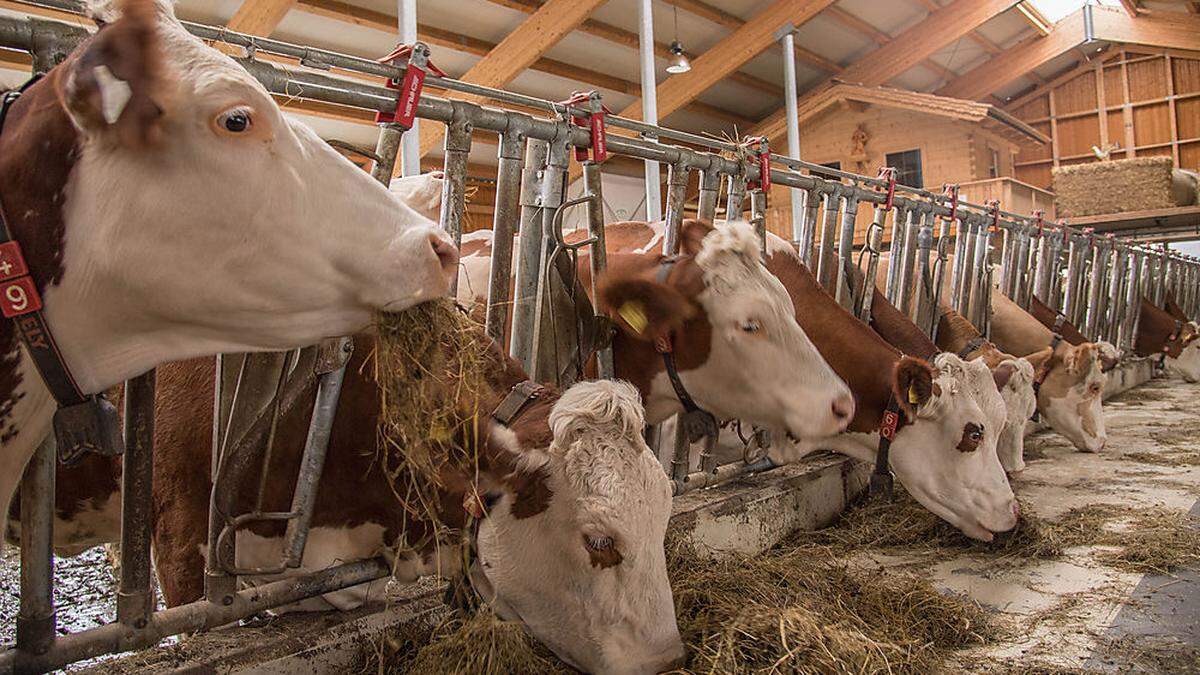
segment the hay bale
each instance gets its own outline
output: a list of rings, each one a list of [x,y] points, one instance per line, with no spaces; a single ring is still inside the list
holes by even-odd
[[[1064,166],[1053,169],[1053,187],[1059,216],[1076,217],[1172,207],[1175,203],[1172,194],[1172,175],[1173,163],[1171,157],[1146,157],[1140,158]]]

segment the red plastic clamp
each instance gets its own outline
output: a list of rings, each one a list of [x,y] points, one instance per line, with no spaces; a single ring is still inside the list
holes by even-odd
[[[441,78],[447,75],[429,60],[429,47],[423,43],[418,42],[412,45],[399,44],[392,52],[378,60],[378,62],[397,66],[404,62],[404,75],[400,81],[390,77],[385,83],[386,88],[399,91],[396,107],[393,112],[377,112],[375,118],[377,124],[395,123],[406,130],[411,129],[426,75],[431,72]]]
[[[590,114],[586,116],[570,115],[571,125],[590,128],[591,142],[590,148],[578,147],[574,148],[574,155],[576,160],[582,162],[587,160],[590,152],[592,160],[597,163],[602,163],[608,158],[606,139],[606,116],[613,112],[602,104],[600,93],[593,91],[575,91],[569,99],[559,102],[560,105],[586,108]]]
[[[1000,204],[999,200],[987,200],[984,205],[990,209],[992,222],[989,230],[993,233],[997,233],[1000,229],[999,225],[1000,217]]]
[[[950,212],[947,219],[954,221],[957,216],[957,211],[959,203],[959,184],[944,184],[943,189],[943,194],[949,197],[950,201]],[[893,189],[894,191],[894,176],[893,178]],[[895,170],[893,168],[893,177]]]
[[[756,160],[760,173],[760,180],[748,187],[760,189],[768,193],[771,187],[770,168],[770,152],[768,138],[761,136],[743,138],[741,146],[749,152]]]

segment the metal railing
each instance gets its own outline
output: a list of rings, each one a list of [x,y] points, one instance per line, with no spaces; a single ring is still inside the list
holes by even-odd
[[[263,610],[384,577],[391,571],[383,559],[360,561],[239,591],[238,575],[264,572],[235,567],[236,530],[263,518],[288,522],[277,571],[299,567],[350,346],[345,338],[290,353],[218,357],[213,438],[213,486],[204,600],[154,612],[149,543],[152,480],[154,372],[126,384],[122,547],[116,623],[58,638],[54,616],[52,539],[55,451],[52,437],[34,454],[22,482],[22,574],[16,648],[0,654],[0,672],[48,670],[102,654],[151,646],[168,635],[222,626]],[[1191,316],[1199,310],[1200,260],[1024,216],[931,192],[772,154],[768,181],[807,195],[800,222],[793,222],[792,244],[837,301],[866,320],[872,284],[854,285],[856,220],[861,208],[874,209],[867,243],[877,252],[891,217],[891,263],[884,283],[887,298],[933,336],[940,303],[945,302],[987,331],[993,266],[999,268],[998,288],[1027,308],[1032,296],[1078,320],[1086,336],[1132,347],[1141,295],[1161,303],[1169,291]],[[485,318],[486,334],[500,341],[511,324],[510,352],[538,379],[566,386],[578,375],[588,354],[580,345],[595,310],[576,297],[562,301],[576,283],[574,265],[563,265],[562,212],[574,206],[586,207],[593,281],[605,268],[601,163],[583,161],[583,198],[566,200],[566,184],[573,148],[589,148],[592,132],[571,122],[599,110],[593,105],[565,105],[430,74],[427,85],[546,112],[547,117],[421,94],[417,117],[446,124],[442,224],[459,244],[462,234],[466,172],[473,131],[498,135],[493,251]],[[749,220],[765,236],[767,200],[760,161],[739,144],[608,115],[607,124],[628,134],[608,136],[607,152],[668,165],[665,254],[677,252],[688,186],[696,172],[699,186],[697,217],[713,221],[723,194],[726,218],[741,217],[749,208]],[[404,67],[187,22],[185,28],[203,39],[242,46],[248,54],[235,60],[272,93],[387,113],[397,109],[396,90],[338,76],[333,69],[387,79],[403,78]],[[306,374],[317,378],[317,399],[291,508],[286,514],[254,511],[235,515],[224,491],[230,481],[266,464],[276,412]],[[30,52],[36,68],[47,69],[61,61],[88,33],[82,26],[34,18],[0,17],[0,47]],[[687,440],[680,434],[674,441],[670,474],[677,493],[713,485],[774,466],[768,459],[719,465],[707,448],[696,471],[690,471]],[[403,129],[392,123],[382,125],[372,175],[385,184],[391,179]],[[601,340],[597,358],[600,377],[613,376],[613,354]],[[27,4],[80,13],[80,4],[73,0],[31,0]],[[259,52],[294,58],[302,68],[286,67],[255,58]],[[522,234],[513,270],[514,222]]]

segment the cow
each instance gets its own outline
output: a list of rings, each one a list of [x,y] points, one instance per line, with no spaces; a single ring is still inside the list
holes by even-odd
[[[721,419],[738,418],[797,437],[830,435],[843,430],[853,415],[853,398],[848,388],[828,366],[794,318],[787,292],[761,263],[760,242],[752,227],[743,221],[716,224],[689,219],[680,226],[680,254],[669,259],[661,254],[661,244],[624,245],[649,230],[646,223],[618,222],[605,225],[608,271],[595,301],[620,327],[612,342],[617,379],[630,380],[642,393],[648,423],[657,424],[683,410],[683,405],[668,376],[660,349],[669,340],[682,385],[692,400]],[[464,261],[459,283],[460,303],[477,306],[486,290],[491,248],[491,233],[473,233],[463,238]],[[577,262],[582,288],[590,291],[590,253],[582,252]],[[574,231],[566,240],[579,241],[585,234]]]
[[[1056,335],[1033,316],[1003,294],[995,291],[991,294],[992,322],[991,341],[1006,353],[1027,357],[1035,366],[1038,382],[1037,409],[1051,427],[1066,438],[1081,452],[1098,452],[1102,450],[1107,440],[1102,409],[1102,395],[1106,377],[1101,369],[1098,346],[1093,343],[1074,345]],[[1038,357],[1048,347],[1052,348],[1048,358]]]
[[[815,450],[830,449],[870,463],[876,462],[884,412],[893,401],[904,416],[889,451],[890,467],[916,501],[972,538],[987,541],[1015,526],[1020,512],[995,446],[1006,421],[1005,405],[989,367],[980,361],[966,362],[950,352],[934,354],[932,363],[903,354],[843,308],[822,288],[788,242],[769,234],[767,267],[782,281],[796,307],[796,317],[831,366],[850,385],[856,396],[856,415],[845,433],[820,439],[773,445],[768,455],[778,463],[794,461]],[[925,345],[923,353],[936,352]]]
[[[365,329],[379,310],[400,310],[443,294],[457,265],[457,250],[436,225],[407,207],[303,125],[285,118],[267,91],[231,59],[186,32],[166,1],[127,0],[103,6],[105,25],[41,79],[28,86],[9,110],[0,137],[0,197],[9,230],[22,249],[32,282],[11,298],[17,311],[37,306],[29,290],[36,288],[59,354],[82,396],[94,394],[163,362],[219,352],[286,349]],[[6,511],[25,464],[49,431],[56,405],[9,320],[0,329],[0,504]]]
[[[966,360],[980,359],[992,369],[999,385],[1004,376],[1002,371],[1006,366],[1011,368],[1008,378],[1001,390],[1007,413],[1006,424],[997,444],[997,450],[1001,463],[1009,474],[1023,471],[1025,467],[1023,452],[1026,423],[1035,413],[1037,405],[1037,392],[1035,388],[1035,363],[1039,366],[1045,363],[1053,351],[1048,347],[1025,358],[1004,353],[988,340],[964,317],[943,304],[940,310],[937,338],[937,348],[954,353]]]
[[[1073,323],[1067,320],[1065,316],[1053,310],[1035,296],[1031,296],[1028,312],[1046,326],[1072,345],[1081,345],[1089,342]],[[1097,340],[1096,344],[1102,372],[1108,373],[1118,364],[1120,357],[1120,352],[1111,342]]]
[[[1196,324],[1183,318],[1177,318],[1167,311],[1159,308],[1143,296],[1140,305],[1133,352],[1142,357],[1158,357],[1161,364],[1169,370],[1178,374],[1187,382],[1200,382],[1200,331],[1196,329]]]
[[[1177,302],[1173,294],[1169,291],[1165,296],[1163,308],[1176,319],[1187,322],[1197,323],[1191,319]]]

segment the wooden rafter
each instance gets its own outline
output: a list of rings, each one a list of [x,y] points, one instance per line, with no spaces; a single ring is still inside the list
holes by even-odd
[[[549,0],[527,19],[515,30],[511,32],[484,57],[459,78],[464,81],[490,87],[501,87],[512,81],[518,75],[532,65],[563,38],[583,22],[591,12],[606,0]],[[420,156],[424,156],[444,139],[445,126],[436,124],[421,124],[420,129]],[[480,100],[471,96],[461,96],[467,100]]]
[[[881,85],[926,60],[929,56],[974,30],[987,21],[1015,5],[1017,0],[957,0],[933,12],[926,18],[846,68],[839,78],[846,81],[870,85]],[[781,108],[757,126],[752,133],[769,137],[780,137],[785,129],[785,111]],[[801,102],[830,85],[830,79],[801,96]]]
[[[657,87],[658,112],[661,120],[679,109],[776,42],[775,34],[780,27],[789,23],[800,26],[832,4],[833,0],[775,0],[738,29],[692,61],[692,68],[687,72],[672,76]],[[635,102],[620,112],[621,116],[641,118],[641,102]]]
[[[636,32],[630,31],[593,19],[588,19],[579,26],[580,31],[635,50],[639,49],[639,39]],[[742,85],[777,97],[782,96],[783,91],[781,86],[746,73],[734,71],[727,78]],[[534,13],[546,0],[486,0],[490,2],[526,13]],[[669,45],[656,41],[655,46],[656,56],[666,59],[670,57]],[[689,53],[689,57],[695,56]]]
[[[301,0],[297,10],[331,19],[389,33],[395,33],[397,18],[375,10],[335,0]],[[637,83],[606,73],[557,60],[543,57],[532,63],[531,69],[589,85],[633,96],[640,96],[640,87]],[[435,47],[440,47],[477,56],[485,56],[496,47],[495,43],[424,24],[418,23],[418,38]],[[754,124],[753,120],[719,107],[696,101],[686,106],[690,110],[731,125],[748,128]]]
[[[1037,9],[1028,2],[1024,0],[1017,4],[1016,8],[1018,12],[1026,21],[1031,26],[1040,34],[1045,35],[1050,32],[1052,25]]]
[[[1120,4],[1127,14],[1132,18],[1137,18],[1139,13],[1138,3],[1137,0],[1120,0]]]
[[[270,35],[281,22],[286,15],[296,4],[298,0],[244,0],[227,24],[229,29],[239,32],[265,37]]]
[[[746,21],[737,16],[698,0],[663,0],[668,4],[714,22],[727,28],[735,30],[744,25]],[[834,61],[796,44],[795,53],[798,59],[829,73],[836,74],[842,72],[842,67]]]

